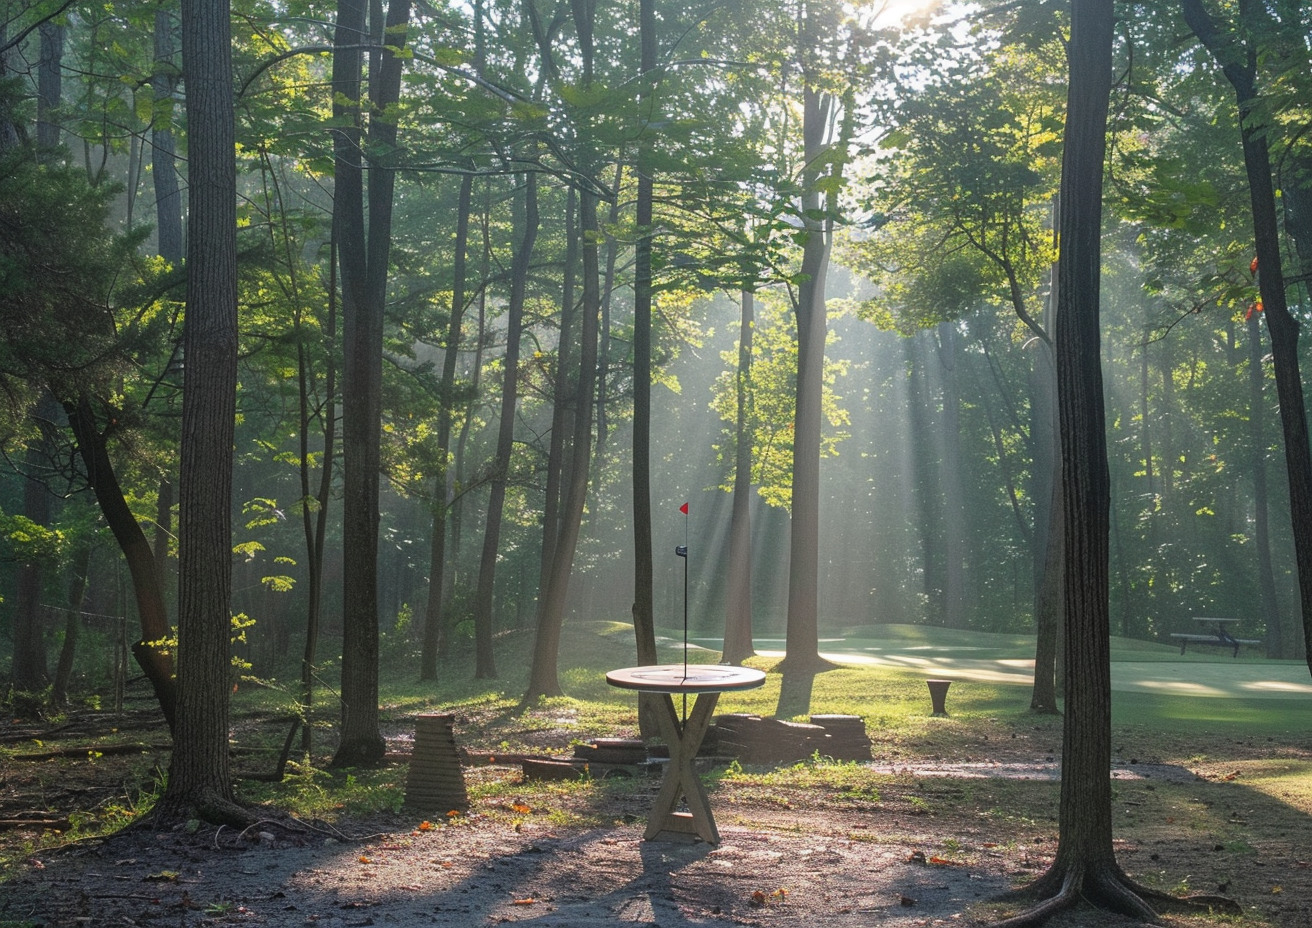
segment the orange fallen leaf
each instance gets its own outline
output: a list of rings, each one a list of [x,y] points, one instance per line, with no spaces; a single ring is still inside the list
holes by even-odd
[[[364,855],[358,856],[358,861],[364,864],[368,864],[372,863],[371,859]]]
[[[423,832],[432,830],[434,826],[428,821],[426,820],[421,822],[418,826],[417,830]]]
[[[754,906],[761,907],[765,905],[767,901],[767,896],[762,890],[757,890],[752,893],[751,900],[751,904]]]
[[[790,892],[786,888],[780,887],[771,893],[771,897],[784,901]]]
[[[532,897],[527,897],[525,898],[513,900],[512,904],[522,906],[537,904],[538,900]]]
[[[999,846],[997,842],[986,842],[981,845],[985,848],[995,848]]]
[[[529,806],[519,803],[512,803],[511,808],[514,811],[521,814],[527,814],[531,812],[531,808]]]
[[[449,810],[446,814],[448,818],[458,817],[461,813],[457,810]]]
[[[955,865],[954,861],[935,855],[930,857],[928,862],[931,864],[940,865]]]

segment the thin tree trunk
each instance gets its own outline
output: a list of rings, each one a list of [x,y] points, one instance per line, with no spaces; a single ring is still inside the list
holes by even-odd
[[[924,340],[928,337],[923,332],[906,341],[904,351],[907,361],[907,391],[910,455],[914,484],[912,488],[916,509],[915,523],[920,539],[922,591],[925,620],[931,624],[941,624],[943,615],[943,592],[942,561],[939,541],[943,523],[938,488],[934,478],[940,470],[932,452],[927,353]]]
[[[69,703],[68,690],[81,629],[81,610],[87,587],[87,578],[92,548],[88,542],[78,546],[70,564],[70,579],[65,618],[64,637],[53,682],[51,700],[53,706],[66,707]]]
[[[540,599],[537,620],[537,633],[525,703],[540,697],[561,695],[557,672],[559,645],[574,558],[580,533],[590,472],[592,418],[582,412],[591,408],[595,393],[599,305],[597,200],[593,193],[580,193],[580,231],[583,239],[582,252],[583,295],[579,362],[573,436],[568,486],[561,515],[561,531],[557,543],[548,585]]]
[[[735,429],[735,469],[729,547],[725,628],[721,661],[737,665],[755,654],[752,631],[751,563],[751,526],[750,509],[753,438],[749,425],[752,409],[752,358],[754,327],[754,295],[745,289],[740,296],[741,313],[737,372],[735,379],[736,406]]]
[[[108,453],[107,435],[99,430],[89,397],[83,393],[75,402],[65,402],[64,407],[92,488],[102,513],[124,556],[131,578],[140,621],[141,638],[131,646],[132,653],[151,684],[170,729],[174,729],[177,697],[173,661],[165,643],[173,635],[153,552],[138,521],[127,504]]]
[[[474,608],[474,620],[476,639],[476,679],[489,679],[497,676],[492,639],[495,574],[513,441],[518,389],[519,356],[528,277],[539,225],[537,197],[537,174],[529,171],[524,177],[522,239],[512,262],[511,292],[508,308],[507,334],[497,446]]]
[[[442,618],[443,587],[446,569],[446,542],[448,510],[453,498],[453,484],[451,479],[450,442],[457,362],[460,350],[465,300],[466,271],[473,175],[465,174],[461,179],[457,208],[457,225],[453,259],[453,286],[439,395],[436,456],[438,463],[434,489],[428,592],[420,660],[420,680],[437,679],[437,660]]]
[[[307,576],[306,629],[301,668],[301,750],[308,757],[312,749],[312,728],[310,716],[313,703],[318,641],[320,633],[324,584],[324,560],[328,513],[332,492],[336,431],[336,406],[337,276],[336,272],[337,248],[335,237],[330,237],[327,292],[327,325],[324,333],[325,361],[323,400],[317,414],[320,423],[323,442],[319,484],[311,507],[309,428],[314,417],[309,407],[310,362],[305,347],[305,332],[298,339],[298,373],[300,389],[300,475],[302,498],[302,524],[307,550]]]
[[[1249,469],[1254,483],[1254,522],[1253,535],[1256,548],[1261,609],[1265,624],[1265,644],[1267,656],[1271,658],[1283,657],[1283,648],[1281,618],[1277,601],[1269,533],[1269,517],[1266,457],[1264,382],[1260,322],[1256,313],[1250,313],[1247,322],[1250,400],[1249,409],[1249,434],[1252,445],[1252,456]]]
[[[176,90],[178,70],[175,60],[177,48],[173,30],[173,17],[162,3],[156,10],[154,22],[154,69],[151,80],[154,102],[152,125],[151,166],[155,197],[157,248],[159,255],[175,268],[181,265],[183,257],[182,205],[176,168],[176,141],[172,124],[172,103]]]
[[[601,322],[599,337],[598,383],[596,400],[597,436],[594,450],[595,466],[600,470],[605,455],[610,429],[610,419],[608,410],[611,357],[612,308],[619,246],[615,236],[608,233],[604,276],[602,285]],[[623,181],[624,161],[619,161],[616,166],[614,185],[614,196],[611,202],[608,217],[608,226],[613,228],[619,222],[621,201],[620,194]]]
[[[961,460],[959,359],[958,334],[952,322],[946,322],[939,325],[937,354],[942,372],[942,414],[941,427],[944,518],[950,528],[944,535],[945,574],[945,606],[944,623],[949,629],[966,627],[965,604],[965,511]]]
[[[54,155],[53,151],[60,143],[61,132],[55,112],[60,105],[62,92],[62,63],[65,39],[65,27],[52,21],[46,21],[39,26],[39,36],[37,142],[41,158],[48,159]]]
[[[638,233],[635,251],[633,355],[634,359],[634,391],[632,457],[633,522],[635,585],[632,610],[638,663],[644,666],[657,663],[654,617],[654,582],[651,487],[651,408],[653,192],[650,132],[643,132],[638,149],[636,218]],[[648,120],[655,105],[656,51],[654,0],[640,0],[641,78],[643,88],[640,103]],[[650,733],[655,734],[655,714],[648,711]]]
[[[579,238],[576,219],[577,193],[571,188],[567,195],[565,224],[566,246],[563,275],[561,320],[556,361],[551,433],[549,443],[543,514],[543,532],[540,558],[539,585],[540,596],[548,587],[560,530],[561,488],[565,480],[567,437],[571,420],[568,414],[570,390],[567,376],[576,310],[574,294],[574,277]]]
[[[34,694],[39,693],[50,683],[45,635],[44,615],[40,605],[43,572],[41,563],[34,559],[20,563],[17,570],[16,599],[13,621],[13,651],[12,682],[17,691]],[[49,526],[51,512],[50,492],[38,475],[48,459],[44,449],[37,446],[45,443],[44,430],[42,436],[36,439],[37,444],[27,450],[25,457],[26,473],[23,478],[23,515],[39,526]]]
[[[1063,531],[1060,462],[1056,440],[1057,436],[1055,399],[1056,385],[1052,348],[1047,342],[1038,342],[1031,372],[1032,436],[1035,507],[1034,534],[1034,608],[1036,635],[1035,674],[1030,709],[1039,714],[1054,714],[1058,712],[1056,670],[1061,611],[1061,558]]]

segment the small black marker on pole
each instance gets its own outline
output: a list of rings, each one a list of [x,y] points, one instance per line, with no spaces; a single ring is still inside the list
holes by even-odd
[[[676,556],[683,558],[684,567],[683,600],[683,674],[685,681],[687,677],[688,648],[688,522],[689,504],[685,502],[680,508],[685,517],[685,543],[675,547]],[[686,696],[686,691],[683,696],[683,714],[685,722],[687,717]]]

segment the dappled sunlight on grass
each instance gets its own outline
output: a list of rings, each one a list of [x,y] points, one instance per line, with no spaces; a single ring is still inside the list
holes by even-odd
[[[1247,788],[1261,793],[1306,814],[1312,814],[1312,761],[1288,758],[1230,761],[1224,765],[1228,772],[1222,776]]]

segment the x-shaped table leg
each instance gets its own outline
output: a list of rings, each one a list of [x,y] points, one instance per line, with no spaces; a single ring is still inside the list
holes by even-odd
[[[719,844],[719,837],[706,792],[694,768],[694,761],[706,733],[719,696],[719,692],[703,692],[697,696],[692,712],[686,721],[681,723],[676,712],[672,695],[665,694],[659,704],[658,719],[662,735],[669,747],[670,757],[645,835],[648,840],[654,839],[662,832],[697,835],[709,844]],[[677,811],[680,798],[686,799],[688,812]]]

